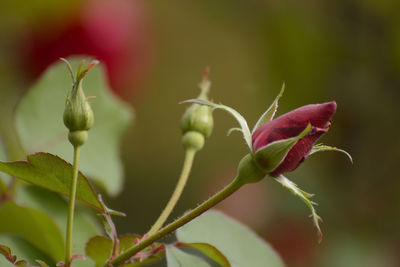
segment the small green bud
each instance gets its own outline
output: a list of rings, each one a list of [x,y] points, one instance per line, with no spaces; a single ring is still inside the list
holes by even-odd
[[[69,139],[71,143],[75,146],[80,146],[84,144],[87,138],[87,131],[93,126],[94,122],[94,115],[91,107],[89,102],[84,93],[82,87],[82,83],[83,79],[86,75],[89,70],[98,63],[98,61],[94,61],[82,70],[84,62],[82,62],[77,71],[76,78],[73,74],[72,69],[70,65],[67,61],[63,59],[64,62],[66,62],[73,80],[73,86],[67,97],[63,116],[63,120],[65,125],[70,131],[69,135]]]
[[[94,120],[94,115],[90,105],[87,99],[82,90],[81,83],[79,83],[76,89],[72,89],[72,90],[67,99],[63,116],[65,126],[71,131],[78,131],[89,130],[93,126]]]
[[[181,130],[184,135],[189,132],[193,131],[202,134],[204,138],[208,138],[211,134],[213,127],[213,122],[212,111],[209,106],[204,106],[196,104],[192,104],[185,112],[182,118],[181,125]],[[203,74],[203,79],[199,85],[201,92],[198,97],[199,99],[208,100],[208,97],[207,97],[209,90],[211,84],[208,78],[209,70],[210,69],[206,68]]]
[[[204,136],[200,133],[195,131],[190,131],[186,133],[185,133],[182,139],[183,147],[184,145],[185,150],[194,149],[192,150],[198,151],[202,149],[204,145],[205,141],[205,140]]]
[[[200,133],[205,137],[203,138],[208,138],[211,134],[213,127],[213,120],[211,108],[207,106],[203,106],[196,104],[194,104],[188,108],[184,114],[182,118],[181,128],[183,133],[184,134],[190,131],[195,131]]]
[[[238,174],[237,179],[243,183],[243,184],[254,183],[255,183],[263,179],[267,174],[267,173],[260,168],[255,161],[252,155],[248,154],[244,157],[243,157],[239,163],[238,170]]]

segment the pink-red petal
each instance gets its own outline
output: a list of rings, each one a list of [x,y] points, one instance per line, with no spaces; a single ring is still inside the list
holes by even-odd
[[[336,110],[336,101],[332,101],[327,103],[306,105],[289,112],[261,126],[254,132],[252,137],[253,145],[253,150],[256,151],[275,141],[283,140],[299,135],[310,123],[312,127],[311,130],[307,136],[299,140],[288,153],[283,161],[270,175],[275,176],[292,171],[298,167],[301,162],[303,162],[310,152],[314,144],[328,129],[330,125],[331,119]]]

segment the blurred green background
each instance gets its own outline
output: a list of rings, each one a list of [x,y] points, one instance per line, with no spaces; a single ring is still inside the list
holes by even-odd
[[[32,0],[25,2],[2,0],[0,4],[0,126],[2,138],[9,142],[16,139],[12,129],[12,112],[18,100],[50,62],[61,56],[73,54],[92,54],[107,64],[111,86],[116,93],[135,107],[135,123],[127,133],[121,146],[126,175],[124,190],[119,196],[107,199],[111,207],[127,213],[129,217],[115,219],[120,233],[145,233],[160,213],[175,186],[183,158],[180,129],[180,118],[186,108],[178,102],[197,96],[199,91],[196,86],[206,65],[211,67],[211,98],[235,108],[252,124],[269,105],[285,80],[286,90],[279,107],[278,115],[305,104],[337,100],[338,108],[332,126],[322,142],[345,149],[353,155],[354,166],[338,153],[326,153],[311,157],[299,168],[288,176],[306,191],[314,193],[319,213],[324,220],[322,227],[324,238],[320,246],[305,205],[271,179],[246,187],[217,207],[247,224],[275,247],[289,266],[400,266],[400,182],[397,169],[400,156],[400,114],[398,110],[400,98],[400,2],[395,0],[338,0],[334,1],[288,0],[151,1],[126,0],[110,1],[68,1]],[[197,158],[186,190],[171,218],[175,218],[214,193],[234,176],[237,164],[247,149],[239,133],[228,137],[225,132],[236,123],[226,114],[216,111],[214,132]]]

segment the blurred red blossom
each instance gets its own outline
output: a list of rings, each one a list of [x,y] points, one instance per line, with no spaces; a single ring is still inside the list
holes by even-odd
[[[139,85],[149,68],[151,60],[151,46],[149,26],[149,20],[146,8],[142,1],[118,0],[87,0],[72,14],[65,16],[59,21],[50,21],[39,27],[28,29],[25,36],[23,45],[25,54],[24,59],[29,74],[34,78],[38,77],[49,65],[60,58],[75,55],[87,55],[98,59],[106,65],[110,85],[114,92],[126,99],[130,97]]]

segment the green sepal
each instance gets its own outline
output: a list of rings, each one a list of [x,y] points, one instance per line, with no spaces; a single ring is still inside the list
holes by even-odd
[[[241,132],[242,130],[243,129],[236,127],[232,127],[234,128],[230,128],[227,133],[227,136],[230,136],[231,133],[235,131],[237,131]]]
[[[270,106],[260,117],[256,123],[252,131],[253,134],[261,125],[262,125],[267,122],[272,120],[273,119],[278,107],[278,103],[284,92],[285,88],[285,83],[283,83],[282,87],[279,93],[273,102]]]
[[[182,103],[194,103],[202,105],[206,105],[211,107],[214,109],[221,109],[228,112],[229,113],[236,119],[240,126],[240,130],[242,133],[246,143],[250,150],[251,151],[253,151],[252,146],[252,136],[249,129],[247,122],[241,114],[232,108],[224,105],[222,104],[217,104],[207,100],[199,99],[191,99],[181,102]]]
[[[298,197],[308,206],[311,211],[311,216],[313,220],[314,226],[315,226],[317,230],[318,240],[319,244],[322,240],[322,232],[319,225],[319,222],[323,222],[322,221],[321,217],[317,214],[315,209],[314,206],[318,205],[317,203],[310,200],[314,195],[306,192],[302,190],[294,183],[284,176],[282,175],[274,179],[281,184],[283,186],[291,191],[294,195]]]
[[[321,144],[318,144],[314,145],[310,153],[308,154],[311,155],[319,152],[328,151],[335,151],[340,152],[346,155],[348,159],[349,159],[352,164],[353,162],[353,160],[351,154],[346,151],[345,150],[334,147],[333,147],[326,145]]]
[[[286,139],[273,142],[258,150],[254,153],[255,160],[260,167],[267,173],[269,173],[276,169],[283,161],[288,153],[291,149],[299,140],[307,135],[311,129],[311,124],[308,124],[306,128],[298,135],[294,137]]]

